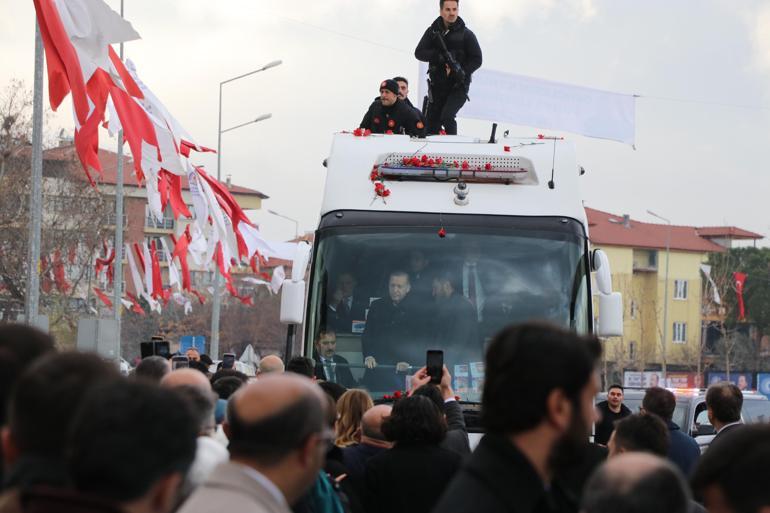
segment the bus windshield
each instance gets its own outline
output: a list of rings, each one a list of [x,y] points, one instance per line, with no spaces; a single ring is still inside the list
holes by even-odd
[[[484,373],[484,348],[491,338],[507,325],[528,320],[544,320],[583,333],[589,330],[590,311],[586,269],[584,237],[572,230],[537,230],[517,228],[510,222],[507,227],[453,227],[440,235],[435,228],[404,226],[333,227],[320,229],[312,272],[307,330],[307,354],[316,361],[316,376],[350,387],[366,388],[375,398],[409,389],[410,375],[426,363],[426,350],[442,350],[444,362],[451,375],[454,393],[465,401],[480,402]]]

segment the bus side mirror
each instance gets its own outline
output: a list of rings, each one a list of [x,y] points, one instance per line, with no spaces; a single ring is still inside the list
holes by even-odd
[[[596,272],[596,282],[599,293],[607,295],[612,293],[612,285],[611,272],[609,260],[605,252],[600,249],[596,249],[593,253],[591,261],[591,269]]]
[[[301,324],[304,322],[305,288],[305,284],[304,280],[294,281],[286,279],[283,283],[281,290],[280,322],[286,324]]]
[[[604,338],[607,337],[618,337],[623,335],[623,308],[622,295],[617,292],[607,294],[598,293],[599,310],[597,336]]]

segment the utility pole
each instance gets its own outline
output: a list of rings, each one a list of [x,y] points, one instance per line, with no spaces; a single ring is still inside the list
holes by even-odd
[[[39,26],[36,21],[35,40],[35,50],[33,116],[32,151],[31,165],[32,169],[30,199],[29,205],[30,211],[29,242],[25,310],[26,323],[33,326],[37,324],[39,307],[39,273],[42,215],[42,141],[43,119],[43,68],[44,60],[42,39]]]
[[[121,355],[121,322],[122,300],[123,270],[122,266],[123,258],[123,219],[124,185],[123,130],[121,129],[118,134],[117,151],[117,163],[115,197],[115,238],[114,249],[115,253],[114,266],[114,296],[113,303],[116,326],[116,360],[120,361]],[[124,57],[124,43],[120,42],[119,56],[122,61]],[[120,16],[124,17],[124,0],[120,1]]]

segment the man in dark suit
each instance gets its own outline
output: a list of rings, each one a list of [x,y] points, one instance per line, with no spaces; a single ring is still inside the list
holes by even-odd
[[[336,354],[336,336],[335,332],[328,330],[321,330],[318,335],[315,342],[315,351],[314,355],[315,365],[314,374],[317,379],[337,383],[347,388],[353,388],[358,385],[351,373],[348,360],[340,355]]]
[[[448,272],[440,272],[433,278],[432,289],[435,311],[430,317],[433,322],[433,327],[431,331],[431,339],[432,347],[439,347],[444,349],[444,360],[449,369],[458,364],[466,364],[472,361],[481,361],[483,355],[479,339],[477,316],[477,312],[470,300],[457,292],[457,277]]]
[[[352,321],[364,321],[367,304],[366,300],[361,298],[356,295],[356,287],[357,283],[354,277],[351,273],[345,272],[338,276],[332,297],[327,306],[327,326],[334,331],[338,333],[352,333]]]
[[[716,435],[712,441],[711,446],[715,443],[728,432],[733,430],[742,425],[741,418],[741,413],[743,401],[743,395],[741,391],[735,384],[727,382],[720,382],[709,386],[706,395],[706,402],[708,417],[711,423],[716,431]]]
[[[362,349],[367,370],[364,376],[364,382],[370,390],[381,392],[390,392],[403,389],[405,385],[404,377],[398,375],[395,371],[406,372],[410,365],[423,360],[426,348],[420,333],[419,317],[415,312],[415,305],[410,297],[411,285],[409,275],[403,271],[394,271],[389,275],[388,297],[377,300],[371,305],[362,339]],[[382,365],[396,365],[397,369],[378,367]]]

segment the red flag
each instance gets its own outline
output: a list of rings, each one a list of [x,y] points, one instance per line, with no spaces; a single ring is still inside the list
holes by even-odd
[[[60,250],[55,250],[53,261],[54,280],[56,287],[61,293],[66,294],[71,289],[71,285],[67,281],[65,272],[64,263],[61,258],[61,254]]]
[[[133,248],[137,258],[139,264],[143,273],[145,272],[145,264],[143,252],[139,246],[138,243],[134,243]]]
[[[200,292],[195,289],[190,289],[190,292],[197,297],[201,305],[205,304],[205,298]]]
[[[133,305],[131,309],[133,312],[141,315],[145,317],[146,313],[143,309],[134,295],[129,292],[126,292],[126,295]]]
[[[154,238],[151,242],[151,246],[150,251],[151,251],[152,279],[152,288],[151,295],[156,300],[163,297],[162,279],[158,254]]]
[[[191,240],[191,237],[189,231],[189,224],[178,240],[176,240],[172,260],[178,258],[182,272],[182,286],[183,290],[191,290],[191,280],[189,266],[187,260],[188,247]]]
[[[96,287],[93,288],[93,289],[95,293],[99,298],[107,307],[112,308],[113,304],[105,293],[100,289]]]
[[[34,0],[37,16],[45,51],[49,78],[49,99],[52,109],[56,110],[71,89],[75,113],[80,125],[84,124],[88,116],[89,108],[82,68],[75,49],[71,42],[62,22],[53,0]]]
[[[738,321],[745,321],[745,306],[743,294],[745,285],[745,282],[747,278],[747,274],[743,273],[736,272],[733,274],[735,283],[735,289],[738,302]]]

